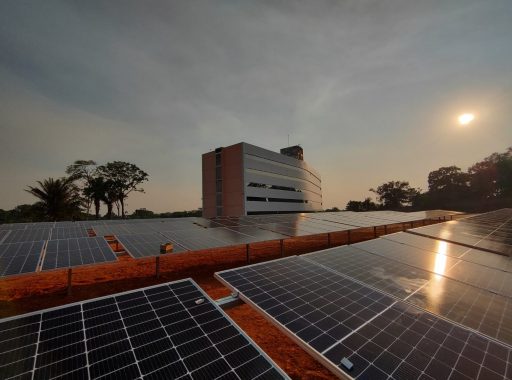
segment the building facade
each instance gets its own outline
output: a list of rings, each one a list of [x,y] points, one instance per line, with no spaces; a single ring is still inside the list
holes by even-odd
[[[321,179],[319,173],[304,162],[302,149],[298,146],[285,148],[280,151],[285,154],[275,152],[242,142],[228,147],[218,148],[214,151],[202,155],[202,182],[203,216],[209,218],[219,216],[238,216],[255,214],[322,211]]]

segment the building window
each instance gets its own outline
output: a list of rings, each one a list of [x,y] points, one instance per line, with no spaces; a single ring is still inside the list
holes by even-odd
[[[250,196],[246,197],[247,202],[248,201],[264,202],[285,203],[308,203],[308,200],[293,199],[279,198],[275,198],[257,197]]]

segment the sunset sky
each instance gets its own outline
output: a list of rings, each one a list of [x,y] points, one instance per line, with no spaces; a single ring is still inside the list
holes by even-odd
[[[494,152],[501,152],[512,145],[512,0],[453,0],[225,1],[32,1],[4,0],[0,4],[0,209],[10,209],[21,203],[32,203],[36,200],[22,189],[44,178],[63,176],[66,166],[78,159],[92,159],[100,163],[116,160],[132,162],[149,173],[150,181],[144,186],[146,193],[128,197],[128,213],[141,206],[157,212],[195,209],[201,206],[201,154],[220,146],[226,146],[243,141],[276,151],[290,143],[303,146],[305,160],[322,174],[324,207],[344,207],[349,199],[361,200],[371,194],[367,190],[389,180],[408,180],[412,186],[426,189],[427,173],[442,166],[456,165],[464,169]],[[465,127],[458,124],[458,116],[465,113],[474,113],[475,119]]]

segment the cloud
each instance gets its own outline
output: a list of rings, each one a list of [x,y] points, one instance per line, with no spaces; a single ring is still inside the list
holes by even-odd
[[[510,100],[512,54],[508,48],[512,35],[507,15],[512,11],[512,4],[506,0],[490,2],[470,1],[335,1],[232,2],[220,1],[154,2],[28,2],[6,1],[0,5],[0,124],[3,148],[0,152],[0,175],[9,179],[2,192],[0,207],[9,208],[31,199],[20,189],[40,178],[62,175],[65,167],[75,159],[116,160],[132,161],[151,174],[146,194],[132,197],[129,208],[144,207],[158,211],[190,209],[201,205],[200,155],[214,148],[245,141],[277,151],[289,142],[303,145],[307,161],[321,172],[324,180],[324,204],[342,206],[350,199],[363,199],[368,188],[390,179],[407,179],[415,186],[423,186],[429,171],[446,164],[468,165],[492,152],[505,149],[512,136],[505,117]],[[485,125],[476,123],[474,131],[463,136],[449,123],[466,103],[481,111]]]

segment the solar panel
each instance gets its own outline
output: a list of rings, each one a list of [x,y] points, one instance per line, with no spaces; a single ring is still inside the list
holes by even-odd
[[[480,265],[469,261],[465,261],[465,254],[472,249],[454,245],[459,248],[464,248],[465,252],[461,253],[459,258],[450,257],[446,253],[449,248],[447,242],[423,238],[437,243],[437,251],[434,252],[406,245],[387,239],[376,239],[354,244],[354,246],[377,255],[404,263],[408,265],[447,277],[512,298],[512,273],[497,269]],[[495,254],[482,251],[479,253],[486,256]]]
[[[215,378],[266,379],[288,378],[229,318],[192,280],[188,279],[64,306],[0,320],[0,372],[3,378],[60,378],[165,379],[178,378],[211,379]]]
[[[218,279],[240,295],[242,299],[254,307],[338,376],[349,376],[359,379],[421,379],[476,378],[481,374],[485,378],[505,378],[511,352],[510,347],[489,339],[472,331],[438,317],[406,302],[397,300],[302,258],[290,257],[285,259],[224,271],[214,274]]]
[[[511,215],[504,223],[501,218],[496,225],[491,225],[480,222],[478,223],[470,223],[463,221],[455,221],[412,229],[408,232],[468,246],[487,250],[509,256],[512,255],[512,231],[508,223],[512,217]],[[480,216],[485,217],[487,213]]]
[[[0,230],[0,243],[2,243],[6,236],[10,234],[10,230]]]
[[[446,246],[443,250],[447,256],[461,258],[466,261],[485,266],[509,272],[512,272],[512,261],[505,256],[475,249],[469,249],[467,247],[443,241]],[[382,239],[394,241],[406,245],[437,253],[439,249],[439,240],[434,239],[412,234],[399,232],[400,233],[383,236]]]
[[[117,261],[117,257],[103,237],[89,237],[85,238],[77,238],[58,240],[49,240],[47,246],[42,266],[42,270],[49,270],[101,263]]]
[[[127,252],[134,258],[140,258],[151,257],[160,255],[160,245],[169,242],[169,239],[159,233],[153,232],[155,233],[127,235],[116,235],[117,240],[121,243]],[[173,253],[186,252],[185,248],[173,242]]]
[[[353,246],[343,246],[304,255],[306,259],[336,271],[401,299],[405,300],[426,310],[500,340],[508,344],[512,344],[512,316],[510,312],[512,308],[512,299],[487,290],[483,289],[427,271],[370,253]],[[439,266],[445,265],[445,261],[440,261]]]
[[[369,285],[389,294],[403,299],[423,286],[433,277],[432,273],[415,268],[365,251],[353,246],[342,246],[305,255],[303,257]]]
[[[4,238],[3,243],[8,243],[29,242],[47,240],[50,234],[51,229],[47,228],[39,228],[35,229],[11,230],[9,235]]]
[[[230,242],[218,239],[220,237],[215,237],[207,230],[203,228],[199,228],[201,229],[194,230],[163,231],[162,234],[166,236],[167,238],[192,251],[194,250],[198,250],[214,248],[227,246],[231,244]]]
[[[55,240],[75,238],[85,237],[89,237],[87,229],[80,227],[61,227],[57,228],[53,228],[51,232],[51,240]]]
[[[97,236],[123,235],[130,234],[131,232],[126,229],[126,225],[110,224],[106,224],[108,225],[96,225],[92,227],[94,231]]]
[[[258,226],[254,225],[254,226],[229,227],[229,229],[255,238],[257,242],[258,241],[277,240],[288,238],[288,236],[278,233],[263,229]]]
[[[18,243],[0,244],[0,277],[35,272],[37,268],[42,250],[44,245],[44,241],[37,242],[30,242]]]

